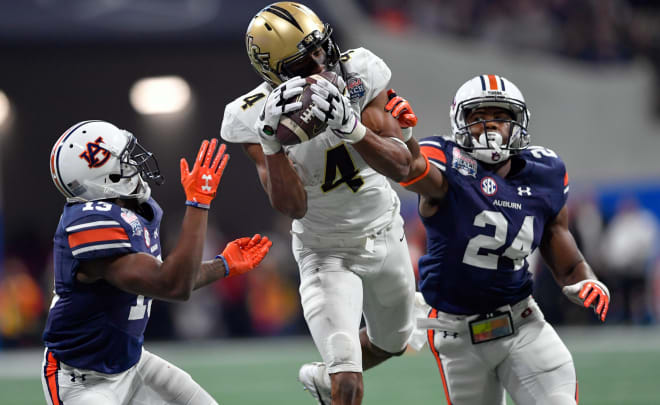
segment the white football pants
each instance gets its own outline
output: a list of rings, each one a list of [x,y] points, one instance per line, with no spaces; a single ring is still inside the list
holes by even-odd
[[[166,404],[197,405],[217,405],[216,401],[184,371],[161,358],[143,349],[139,362],[124,372],[113,374],[106,374],[88,370],[73,368],[55,359],[51,352],[46,350],[41,374],[42,384],[47,404],[52,405],[64,404],[69,405],[117,405],[132,404],[143,405]]]
[[[531,296],[511,306],[513,322],[516,331],[512,336],[473,345],[467,322],[475,317],[450,314],[438,311],[426,305],[419,293],[416,302],[416,317],[426,316],[426,320],[418,320],[419,325],[430,329],[424,330],[433,354],[438,364],[448,405],[481,405],[506,404],[505,389],[517,405],[573,405],[577,403],[577,384],[574,364],[570,353],[551,325],[547,323],[537,304]]]
[[[403,350],[414,328],[413,319],[415,278],[403,230],[403,220],[397,215],[391,226],[372,236],[360,238],[331,238],[306,236],[304,242],[297,234],[293,235],[293,251],[300,270],[301,283],[299,288],[304,315],[314,341],[330,374],[341,372],[362,372],[362,358],[359,337],[359,331],[362,314],[364,316],[370,341],[377,347],[390,353],[397,353]]]

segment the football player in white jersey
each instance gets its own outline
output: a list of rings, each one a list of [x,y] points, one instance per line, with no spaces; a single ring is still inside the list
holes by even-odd
[[[388,102],[387,87],[392,73],[386,64],[370,51],[360,48],[341,53],[331,36],[332,30],[304,5],[292,2],[273,3],[259,11],[249,24],[246,35],[246,47],[252,65],[265,82],[226,105],[220,136],[226,141],[240,143],[255,165],[262,184],[274,208],[292,218],[292,248],[301,274],[300,295],[306,321],[323,362],[302,365],[299,380],[321,404],[360,404],[363,394],[362,371],[402,353],[413,328],[414,276],[399,210],[400,203],[386,176],[398,181],[407,176],[411,159],[397,120],[383,109]],[[316,105],[314,114],[328,123],[328,129],[311,140],[283,148],[274,136],[281,114],[300,108],[301,103],[291,98],[301,93],[305,80],[301,78],[325,70],[335,71],[346,83],[347,95],[328,82],[321,80],[312,86]],[[367,328],[359,329],[363,314]]]
[[[412,170],[403,185],[420,195],[419,212],[427,234],[427,252],[419,261],[420,283],[418,332],[411,341],[412,346],[422,347],[417,337],[427,340],[440,370],[447,403],[459,405],[505,404],[505,389],[517,404],[542,404],[573,405],[578,401],[578,384],[571,354],[542,313],[531,295],[533,282],[527,258],[537,247],[565,295],[572,301],[584,307],[592,307],[600,320],[605,321],[609,303],[609,292],[585,261],[568,229],[568,216],[565,204],[569,189],[568,175],[560,157],[554,151],[538,146],[529,146],[529,112],[522,94],[514,83],[498,75],[480,75],[469,80],[459,88],[451,105],[452,138],[435,136],[416,141],[413,137],[408,144],[414,157]]]

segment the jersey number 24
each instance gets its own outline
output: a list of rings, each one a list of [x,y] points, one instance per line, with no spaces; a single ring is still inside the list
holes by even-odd
[[[485,210],[475,216],[473,225],[477,227],[483,228],[487,225],[492,225],[496,228],[493,236],[483,235],[478,235],[470,239],[466,248],[463,259],[463,263],[476,267],[493,270],[497,270],[500,256],[493,253],[480,254],[480,249],[497,250],[505,244],[507,235],[507,231],[509,223],[501,212]],[[534,231],[533,226],[534,220],[534,216],[526,216],[518,233],[508,248],[503,252],[502,256],[510,258],[514,264],[514,270],[518,270],[522,268],[526,258],[531,252],[532,243],[534,238]]]

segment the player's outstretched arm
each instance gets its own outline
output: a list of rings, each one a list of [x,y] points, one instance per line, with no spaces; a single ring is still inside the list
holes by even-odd
[[[353,145],[355,149],[371,167],[380,173],[396,181],[400,181],[408,175],[411,160],[411,156],[403,141],[398,122],[384,108],[388,101],[387,94],[384,90],[376,96],[362,112],[361,117],[351,108],[349,99],[339,92],[338,88],[323,78],[310,86],[313,92],[312,99],[316,103],[312,110],[315,116],[321,120],[327,122],[329,128],[333,130],[335,134]]]
[[[227,245],[221,254],[217,255],[214,260],[203,262],[195,283],[194,289],[197,289],[213,282],[221,278],[228,278],[236,275],[243,274],[257,267],[266,256],[272,244],[268,237],[256,234],[252,237],[246,237],[234,240]]]
[[[202,144],[191,172],[185,159],[181,159],[181,181],[186,194],[186,203],[187,207],[178,241],[174,249],[164,262],[146,253],[135,253],[108,259],[87,261],[82,264],[80,270],[84,276],[82,281],[89,282],[102,278],[121,289],[136,294],[144,295],[165,300],[187,300],[191,293],[201,265],[202,252],[207,226],[208,210],[215,195],[229,156],[225,154],[225,144],[221,145],[216,157],[212,160],[217,144],[217,138],[209,142],[205,140]]]
[[[540,245],[541,254],[551,270],[558,284],[562,287],[562,291],[572,302],[585,307],[592,307],[601,321],[605,321],[609,305],[610,296],[607,288],[596,276],[580,252],[573,237],[568,228],[568,209],[564,206],[554,220],[547,224]]]
[[[446,194],[448,187],[448,183],[444,180],[444,176],[441,171],[431,164],[427,158],[422,152],[419,144],[416,139],[412,136],[412,127],[416,126],[418,120],[408,100],[398,96],[394,90],[392,89],[387,91],[388,101],[384,108],[384,110],[397,120],[400,127],[403,139],[412,156],[408,176],[399,183],[409,190],[418,193],[422,198],[422,203],[428,203],[433,204],[433,202],[442,199]]]

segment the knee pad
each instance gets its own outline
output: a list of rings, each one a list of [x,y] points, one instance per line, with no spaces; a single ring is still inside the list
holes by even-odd
[[[574,397],[568,394],[564,393],[555,393],[550,395],[538,404],[543,405],[576,405],[577,403]]]
[[[329,336],[327,340],[327,349],[330,359],[330,364],[328,364],[328,369],[334,369],[339,366],[346,365],[355,366],[356,358],[355,360],[356,354],[360,355],[359,343],[347,333],[339,331],[341,332],[336,332]]]
[[[143,355],[145,360],[140,366],[139,372],[144,383],[161,396],[167,403],[187,405],[205,405],[216,404],[215,400],[186,372],[157,356],[148,353],[147,355]]]

